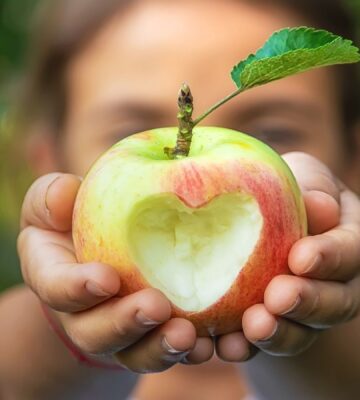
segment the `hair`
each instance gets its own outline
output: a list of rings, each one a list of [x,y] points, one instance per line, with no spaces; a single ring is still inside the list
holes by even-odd
[[[46,121],[55,131],[59,131],[66,114],[66,98],[64,77],[67,65],[72,58],[81,48],[115,12],[126,8],[138,0],[55,0],[41,5],[40,12],[37,16],[32,44],[29,49],[30,60],[23,98],[21,116],[28,124],[38,120]],[[262,4],[279,6],[294,12],[303,18],[307,22],[318,28],[326,29],[349,39],[357,44],[356,24],[350,11],[344,4],[344,0],[251,0],[252,4]],[[360,104],[359,79],[357,65],[344,65],[337,69],[341,109],[346,133],[351,131],[352,126],[359,117],[358,105]],[[344,136],[350,149],[352,137],[349,132]]]

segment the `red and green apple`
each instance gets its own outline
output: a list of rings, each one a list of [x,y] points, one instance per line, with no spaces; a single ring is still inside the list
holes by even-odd
[[[176,141],[177,128],[157,129],[134,135],[118,143],[97,161],[83,183],[77,198],[74,216],[73,235],[78,258],[83,262],[97,260],[111,265],[119,271],[122,279],[120,295],[126,295],[147,287],[159,288],[173,304],[173,315],[187,318],[193,322],[201,335],[225,333],[240,328],[242,315],[246,308],[261,301],[265,288],[274,275],[288,272],[287,259],[291,246],[306,233],[306,218],[301,193],[291,172],[281,157],[263,143],[249,136],[228,129],[209,127],[196,127],[189,156],[178,160],[169,160],[162,149]]]

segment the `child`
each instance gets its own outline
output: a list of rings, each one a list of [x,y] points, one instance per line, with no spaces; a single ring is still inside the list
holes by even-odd
[[[74,362],[48,326],[38,304],[37,297],[48,305],[47,315],[60,333],[91,363],[106,362],[119,363],[132,371],[141,373],[162,371],[175,364],[201,364],[213,357],[214,343],[210,338],[197,338],[192,323],[181,319],[170,319],[168,300],[159,292],[151,288],[123,298],[115,297],[122,282],[111,266],[94,263],[80,265],[76,263],[70,234],[72,208],[80,182],[77,176],[83,176],[94,160],[114,142],[132,133],[175,124],[177,90],[183,80],[189,82],[195,97],[195,110],[203,110],[233,89],[228,73],[235,63],[258,48],[272,32],[286,26],[312,25],[326,28],[350,38],[352,33],[339,1],[242,1],[188,0],[180,2],[150,1],[78,1],[62,0],[52,4],[44,16],[29,83],[23,121],[33,142],[28,154],[33,167],[41,177],[30,187],[24,202],[18,247],[25,281],[36,296],[25,287],[15,289],[4,295],[0,303],[2,326],[0,337],[0,381],[5,398],[27,399],[84,398],[121,398],[132,378],[127,373],[80,367]],[[236,332],[217,338],[215,348],[217,356],[226,361],[238,362],[250,359],[257,348],[259,355],[243,365],[252,386],[260,399],[355,399],[360,391],[358,376],[360,353],[354,343],[360,332],[359,312],[360,296],[360,205],[358,197],[344,184],[359,192],[360,145],[358,123],[358,89],[354,67],[347,66],[313,71],[264,86],[245,93],[209,117],[205,124],[223,126],[247,132],[267,142],[282,153],[301,185],[308,213],[310,236],[295,244],[288,259],[293,276],[278,276],[268,286],[264,302],[248,309],[243,320],[244,332]],[[177,391],[166,392],[166,378],[154,375],[146,384],[159,381],[157,398],[176,399]],[[183,366],[192,376],[181,398],[201,398],[192,385],[197,376],[190,366]],[[138,391],[139,400],[146,399],[146,390]],[[214,398],[227,398],[214,389]]]

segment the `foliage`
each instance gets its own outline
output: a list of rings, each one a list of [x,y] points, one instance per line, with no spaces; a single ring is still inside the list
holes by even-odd
[[[235,66],[231,74],[232,78],[239,89],[246,89],[318,67],[340,64],[351,63],[360,61],[359,49],[352,45],[351,41],[338,36],[324,30],[316,30],[312,28],[302,27],[298,28],[288,28],[275,32],[257,52]]]
[[[28,35],[29,20],[37,0],[0,0],[0,7],[0,195],[0,291],[20,281],[20,276],[16,251],[16,237],[21,196],[28,181],[28,174],[17,146],[10,121],[8,109],[8,95],[10,90],[20,74],[24,59]],[[15,185],[22,187],[19,194],[13,189]]]

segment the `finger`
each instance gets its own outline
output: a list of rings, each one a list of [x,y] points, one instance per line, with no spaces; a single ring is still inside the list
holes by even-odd
[[[304,192],[303,195],[308,222],[308,230],[309,234],[320,234],[338,225],[340,220],[340,205],[333,197],[326,193],[313,190],[308,192]]]
[[[146,289],[121,298],[115,297],[93,308],[74,314],[67,314],[59,313],[57,314],[66,332],[75,344],[86,353],[99,354],[115,353],[135,343],[149,331],[169,320],[171,313],[170,303],[162,293],[155,289]],[[178,345],[178,341],[169,342],[175,346]]]
[[[311,237],[304,238],[295,243],[289,254],[289,267],[294,274],[319,279],[328,279],[342,281],[347,281],[352,278],[357,274],[360,263],[360,202],[356,195],[349,191],[343,191],[341,195],[342,213],[341,211],[340,225],[324,234]]]
[[[194,327],[188,320],[175,318],[169,321],[143,338],[132,346],[116,354],[116,357],[122,365],[124,365],[133,372],[143,373],[150,372],[161,372],[182,361],[196,345],[196,332]]]
[[[272,314],[282,316],[307,326],[315,328],[326,328],[338,323],[347,321],[355,317],[359,309],[358,298],[353,287],[345,284],[331,281],[326,282],[292,276],[281,275],[276,277],[271,281],[266,289],[264,296],[264,303],[267,310]]]
[[[180,362],[184,364],[200,364],[205,362],[211,359],[214,353],[214,343],[212,338],[208,337],[198,337],[194,347],[187,356],[183,358]]]
[[[80,184],[80,178],[69,174],[52,173],[44,176],[36,180],[29,189],[25,197],[21,214],[21,228],[31,225],[41,228],[55,230],[61,232],[65,232],[71,229],[73,207]]]
[[[223,335],[218,338],[216,344],[216,352],[218,357],[224,361],[231,362],[241,362],[249,359],[253,357],[256,353],[252,344],[247,340],[242,332],[234,332],[229,334]]]
[[[29,226],[20,233],[18,241],[18,249],[20,257],[22,273],[25,281],[38,296],[44,302],[54,309],[65,312],[74,312],[94,306],[117,294],[120,288],[120,278],[118,272],[110,266],[98,263],[77,264],[71,239],[70,234],[46,231]]]
[[[294,174],[301,189],[304,199],[307,214],[308,224],[308,229],[310,234],[317,234],[322,233],[336,226],[339,222],[340,208],[340,186],[338,181],[327,167],[315,158],[304,153],[294,152],[283,156]]]
[[[322,192],[328,194],[338,202],[336,203],[340,203],[340,188],[337,180],[326,166],[314,157],[302,152],[291,152],[282,156],[294,174],[299,185],[303,193],[314,191]]]
[[[258,348],[268,354],[286,356],[291,356],[299,354],[309,348],[316,338],[318,334],[316,330],[295,323],[282,318],[276,317],[267,311],[263,304],[257,304],[246,310],[243,317],[243,329],[245,337]]]

